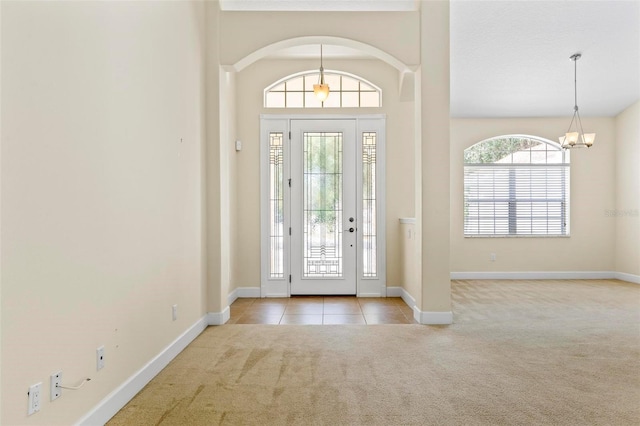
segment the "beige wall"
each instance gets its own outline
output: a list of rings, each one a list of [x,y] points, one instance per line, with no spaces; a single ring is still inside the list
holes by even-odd
[[[570,237],[542,238],[533,237],[513,238],[463,238],[463,150],[478,142],[491,137],[509,134],[523,134],[537,136],[554,141],[566,131],[569,118],[487,119],[452,119],[451,126],[451,272],[528,271],[614,271],[615,221],[605,215],[605,211],[614,205],[616,178],[615,165],[616,135],[614,118],[585,118],[583,122],[584,128],[597,133],[596,143],[591,149],[571,150],[570,217]],[[496,262],[490,261],[490,253],[496,253]]]
[[[221,12],[220,31],[222,42],[220,56],[222,64],[232,65],[251,53],[272,43],[294,38],[308,36],[324,36],[341,37],[369,44],[390,54],[405,64],[418,64],[420,60],[419,54],[420,26],[419,14],[415,12],[316,12],[312,13],[298,12]]]
[[[236,243],[232,273],[235,278],[232,287],[258,287],[260,283],[260,269],[246,265],[260,265],[260,186],[259,142],[260,114],[376,114],[383,113],[387,115],[387,174],[387,282],[389,286],[400,285],[399,230],[398,217],[413,216],[413,173],[412,162],[413,102],[400,102],[398,92],[399,82],[396,70],[377,60],[343,60],[327,59],[324,64],[325,68],[353,73],[379,86],[383,92],[383,107],[362,109],[263,109],[263,89],[283,77],[300,71],[315,70],[318,66],[318,60],[261,60],[248,67],[237,75],[237,138],[243,142],[243,151],[235,153],[236,171],[232,180],[237,186],[237,206],[233,216],[237,220],[232,232]]]
[[[640,101],[629,107],[615,118],[615,122],[617,139],[615,165],[616,177],[616,193],[615,204],[606,211],[609,220],[615,223],[616,232],[615,263],[615,272],[635,275],[636,279],[640,279]]]
[[[2,159],[1,168],[2,390],[2,424],[72,424],[204,315],[201,267],[201,147],[203,136],[202,75],[203,5],[179,2],[2,2]],[[59,401],[49,402],[49,374],[62,369],[65,385],[75,385],[88,376],[92,381],[78,391],[65,391]],[[43,382],[41,411],[27,418],[27,388],[36,382]],[[102,344],[106,349],[106,367],[96,373],[95,349]],[[172,323],[171,306],[178,303],[178,320]]]

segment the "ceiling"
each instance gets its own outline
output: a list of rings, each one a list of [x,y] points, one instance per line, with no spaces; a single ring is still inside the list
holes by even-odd
[[[450,22],[451,38],[451,113],[453,117],[538,117],[571,116],[574,103],[574,63],[568,58],[576,52],[583,56],[577,63],[578,104],[582,116],[615,116],[640,98],[640,0],[612,1],[561,1],[510,0],[506,1],[451,0]],[[221,0],[222,10],[259,10],[410,11],[419,7],[420,1],[406,0]],[[272,55],[278,58],[318,57],[319,47],[311,45],[285,49]],[[324,46],[324,57],[360,58],[367,57],[363,52],[339,46]]]

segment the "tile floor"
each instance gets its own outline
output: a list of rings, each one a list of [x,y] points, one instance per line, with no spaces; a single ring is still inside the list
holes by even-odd
[[[413,311],[401,298],[390,297],[386,298],[362,298],[338,296],[298,296],[289,298],[244,298],[238,299],[231,305],[230,319],[226,324],[296,324],[300,325],[341,324],[414,324]]]

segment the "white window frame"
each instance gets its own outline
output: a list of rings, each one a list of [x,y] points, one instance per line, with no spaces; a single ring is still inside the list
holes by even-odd
[[[313,76],[316,81],[319,75],[319,71],[316,69],[314,70],[309,70],[292,74],[282,78],[265,88],[263,92],[263,106],[270,109],[277,108],[309,108],[314,109],[321,108],[337,108],[334,106],[325,106],[322,102],[320,107],[314,106],[292,106],[277,107],[269,106],[267,103],[267,95],[276,87],[282,84],[303,76]],[[357,106],[355,107],[344,107],[347,108],[378,108],[382,107],[382,89],[371,82],[357,75],[337,70],[324,70],[325,79],[329,76],[343,76],[351,78],[372,87],[378,95],[378,106],[368,107]],[[330,96],[336,97],[337,96],[342,97],[343,90],[340,88],[330,87]],[[309,93],[309,91],[303,88],[303,92]],[[350,90],[346,90],[343,92],[351,92]],[[359,89],[357,93],[361,93]]]
[[[558,143],[541,137],[517,134],[498,136],[486,139],[468,147],[465,151],[480,144],[486,143],[496,140],[509,138],[528,139],[553,147],[552,151],[558,151],[561,155],[562,161],[558,163],[537,162],[521,163],[464,163],[463,184],[463,233],[465,237],[570,237],[570,152],[562,149]],[[528,170],[531,177],[536,169],[560,172],[561,197],[555,199],[548,196],[540,198],[531,196],[527,198],[517,195],[519,191],[514,185],[518,176],[525,176]],[[467,197],[467,189],[474,186],[470,178],[472,173],[484,174],[486,178],[497,175],[499,171],[509,171],[508,179],[501,178],[498,187],[504,190],[506,181],[509,190],[508,196]],[[560,212],[561,228],[560,233],[544,233],[542,228],[534,229],[534,203],[557,203],[560,202]],[[467,210],[471,204],[477,204],[477,220],[481,221],[480,204],[484,204],[485,208],[493,204],[493,218],[486,221],[493,221],[493,232],[480,233],[480,224],[477,225],[477,232],[470,232],[467,221]],[[530,216],[531,228],[528,233],[519,233],[517,226],[518,222],[518,205],[530,203]],[[504,213],[498,216],[500,205],[507,205],[507,232],[496,232],[498,219],[504,218]],[[558,178],[551,177],[545,177],[544,184],[539,182],[535,188],[541,191],[548,189],[550,184],[558,184]],[[548,213],[545,219],[547,229],[549,229],[550,217]],[[528,152],[525,150],[516,152]]]

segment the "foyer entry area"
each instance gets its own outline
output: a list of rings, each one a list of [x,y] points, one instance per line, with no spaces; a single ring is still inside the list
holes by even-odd
[[[331,324],[335,325],[344,324],[415,324],[412,309],[400,298],[393,297],[381,298],[364,298],[337,296],[294,296],[290,298],[245,298],[237,299],[231,306],[230,320],[226,324],[283,324],[312,325]]]

